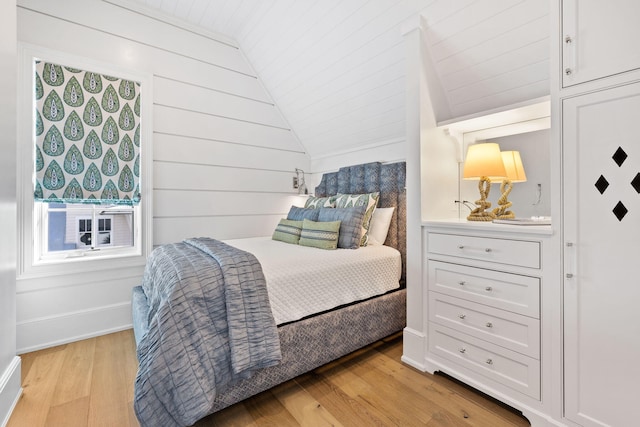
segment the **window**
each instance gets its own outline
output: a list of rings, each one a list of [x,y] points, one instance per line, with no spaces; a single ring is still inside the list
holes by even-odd
[[[40,225],[35,226],[39,229],[37,240],[38,244],[37,259],[44,261],[58,260],[91,255],[96,256],[100,250],[100,255],[113,255],[135,249],[136,208],[131,206],[107,205],[79,205],[59,203],[36,203]]]
[[[40,258],[46,258],[61,254],[87,250],[130,248],[134,246],[134,216],[135,208],[128,206],[80,205],[48,203],[42,203],[40,207],[42,228]]]
[[[18,137],[22,143],[18,144],[19,201],[20,205],[19,275],[36,276],[108,269],[118,266],[141,265],[152,248],[151,183],[151,136],[152,78],[150,74],[127,71],[118,67],[30,45],[21,45]],[[117,259],[122,260],[103,263],[100,259]],[[82,260],[95,260],[87,263]]]

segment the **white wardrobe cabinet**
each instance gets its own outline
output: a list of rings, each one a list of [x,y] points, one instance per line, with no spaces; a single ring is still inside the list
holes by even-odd
[[[640,38],[640,0],[617,0],[613,1],[593,0],[562,0],[562,86],[566,87],[640,68],[640,50],[637,45]]]
[[[633,414],[640,400],[640,323],[637,319],[640,296],[640,126],[640,82],[562,100],[563,123],[562,136],[564,218],[564,410],[566,418],[583,426],[625,426],[638,425]]]

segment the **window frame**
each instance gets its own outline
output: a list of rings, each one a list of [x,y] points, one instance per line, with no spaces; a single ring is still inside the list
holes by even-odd
[[[58,261],[65,258],[74,258],[78,257],[118,255],[136,252],[135,243],[139,238],[135,235],[140,227],[140,208],[132,205],[130,213],[133,221],[133,244],[126,246],[115,246],[114,243],[85,246],[80,246],[78,235],[82,233],[79,229],[79,220],[90,220],[92,224],[92,242],[98,240],[100,232],[99,225],[100,220],[110,220],[109,234],[113,232],[116,216],[122,213],[116,211],[110,214],[107,209],[106,213],[99,212],[105,209],[105,205],[82,205],[84,212],[74,212],[74,207],[52,208],[45,203],[35,202],[35,215],[44,224],[36,231],[39,235],[34,244],[37,260],[44,262]],[[74,249],[49,251],[49,225],[46,221],[52,210],[56,212],[64,212],[75,217],[75,224],[73,232],[78,247]],[[130,206],[114,205],[107,205],[121,209]],[[98,227],[94,227],[94,218],[98,223]],[[109,237],[113,240],[113,234]],[[97,251],[103,251],[98,255]]]
[[[148,255],[153,248],[152,225],[153,187],[152,183],[153,87],[153,76],[149,73],[131,71],[112,64],[106,64],[90,59],[20,42],[18,46],[19,55],[18,92],[18,128],[17,189],[18,217],[17,274],[18,278],[26,278],[68,274],[144,265]],[[37,59],[107,75],[113,75],[140,83],[142,92],[140,109],[141,113],[141,143],[140,184],[141,201],[137,207],[138,215],[134,214],[134,246],[125,248],[115,248],[101,251],[81,250],[73,252],[74,256],[41,256],[41,245],[47,241],[43,238],[42,233],[47,231],[42,210],[37,206],[33,196],[35,175],[35,98],[33,94],[35,83],[35,63]],[[73,251],[64,251],[68,254]]]

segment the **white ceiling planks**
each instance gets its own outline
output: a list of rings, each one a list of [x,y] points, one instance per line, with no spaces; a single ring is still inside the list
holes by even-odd
[[[140,3],[185,21],[228,36],[237,42],[311,158],[405,139],[405,51],[400,25],[411,17],[421,13],[427,25],[425,38],[447,105],[436,105],[436,117],[442,121],[540,97],[549,94],[548,2],[541,0],[129,0],[132,4]]]
[[[453,117],[463,116],[513,103],[548,95],[549,41],[548,2],[537,0],[481,0],[469,3],[454,13],[428,23],[427,39],[435,68],[448,100]],[[424,14],[429,17],[428,9]]]

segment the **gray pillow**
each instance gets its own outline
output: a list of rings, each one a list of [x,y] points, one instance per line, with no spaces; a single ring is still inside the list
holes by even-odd
[[[367,246],[368,240],[368,232],[371,219],[379,200],[380,192],[375,192],[374,193],[358,194],[338,194],[336,201],[336,207],[339,208],[352,207],[364,205],[368,207],[365,216],[362,226],[360,246]]]
[[[349,208],[319,208],[318,222],[341,221],[339,232],[338,248],[355,249],[360,247],[362,227],[367,207],[363,205]]]
[[[305,219],[308,219],[312,221],[318,221],[319,209],[308,209],[292,206],[291,207],[286,219],[291,220],[301,221]]]

